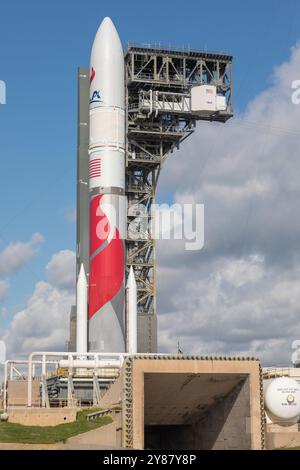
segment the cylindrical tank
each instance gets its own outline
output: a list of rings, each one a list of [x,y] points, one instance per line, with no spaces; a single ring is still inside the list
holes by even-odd
[[[295,422],[300,414],[300,385],[295,380],[288,377],[282,377],[264,383],[264,396],[265,406],[269,416],[272,420],[284,422]]]

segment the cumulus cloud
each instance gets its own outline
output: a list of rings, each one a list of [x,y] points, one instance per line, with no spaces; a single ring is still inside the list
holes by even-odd
[[[9,288],[9,284],[7,280],[0,280],[0,302],[3,302],[6,298]]]
[[[299,130],[300,108],[291,102],[293,80],[299,79],[300,61],[300,45],[292,49],[290,60],[275,69],[270,87],[252,101],[244,113],[225,124],[198,123],[197,130],[166,163],[160,178],[159,186],[165,194],[174,191],[174,202],[182,203],[191,202],[205,204],[205,248],[201,251],[189,253],[180,241],[158,242],[158,284],[159,340],[162,351],[176,351],[178,337],[183,343],[182,348],[189,352],[247,354],[258,356],[267,363],[289,363],[292,340],[300,338],[299,312],[300,276],[300,220],[299,216],[300,196]]]
[[[1,307],[0,310],[0,317],[4,318],[6,317],[8,312],[7,313],[7,308],[5,307]],[[1,328],[0,330],[0,339],[1,337]]]
[[[290,358],[292,341],[297,338],[300,331],[297,321],[299,315],[300,283],[295,272],[276,270],[267,267],[263,258],[250,256],[239,259],[217,258],[209,267],[207,262],[199,272],[190,270],[182,281],[181,270],[174,271],[172,277],[173,289],[168,284],[168,276],[164,275],[167,285],[162,287],[168,297],[168,311],[159,317],[161,342],[164,351],[174,351],[179,338],[183,350],[187,352],[211,354],[238,354],[258,356],[269,363],[281,362]],[[270,346],[275,342],[280,346],[279,350]],[[164,267],[159,274],[159,280],[164,274]]]
[[[55,350],[59,351],[65,349],[65,344],[68,338],[68,322],[70,307],[74,301],[74,295],[66,290],[61,291],[47,282],[41,281],[36,284],[34,291],[25,308],[16,314],[13,318],[9,328],[4,335],[4,340],[7,345],[8,351],[14,358],[17,355],[28,355],[31,351],[38,350]]]
[[[11,243],[2,251],[0,253],[0,275],[14,273],[21,269],[27,261],[33,257],[37,252],[39,247],[43,240],[43,236],[39,233],[35,233],[28,242],[21,242],[19,241]]]
[[[76,257],[74,252],[70,250],[61,250],[61,251],[53,255],[50,261],[46,267],[47,275],[50,283],[54,286],[58,288],[65,289],[73,289],[75,282],[75,269]]]
[[[33,293],[26,304],[25,308],[15,314],[6,331],[2,332],[2,336],[7,346],[8,355],[11,357],[26,356],[32,351],[37,350],[54,350],[58,351],[65,350],[65,345],[68,338],[68,331],[70,307],[74,303],[75,297],[74,282],[72,283],[72,276],[74,280],[75,264],[75,254],[67,249],[53,255],[46,268],[48,278],[48,282],[44,281],[40,281],[36,283]],[[73,273],[69,276],[69,271]]]

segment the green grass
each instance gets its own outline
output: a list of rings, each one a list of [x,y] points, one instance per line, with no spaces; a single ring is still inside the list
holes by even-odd
[[[62,425],[44,427],[38,426],[26,426],[19,424],[0,422],[0,442],[5,443],[17,443],[40,444],[49,444],[64,441],[71,437],[97,428],[111,423],[114,420],[109,416],[101,417],[91,421],[86,421],[86,415],[97,410],[98,409],[90,409],[77,413],[77,422],[61,424]]]
[[[287,448],[284,447],[275,449],[273,450],[300,450],[300,447]]]

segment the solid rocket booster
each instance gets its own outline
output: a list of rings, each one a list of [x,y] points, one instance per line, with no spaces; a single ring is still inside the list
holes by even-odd
[[[83,264],[81,264],[80,270],[77,281],[76,296],[77,313],[76,332],[76,351],[80,353],[87,353],[87,307],[88,303],[87,288],[87,281],[85,272]]]
[[[122,47],[118,34],[110,18],[105,18],[98,29],[92,49],[90,72],[90,126],[89,159],[90,221],[90,260],[88,328],[89,344],[89,351],[108,352],[125,352],[125,292],[124,241],[126,237],[125,157],[125,109],[124,86],[124,59]]]
[[[127,352],[130,354],[137,354],[137,287],[133,267],[131,266],[127,282],[126,289],[126,306],[127,328]]]

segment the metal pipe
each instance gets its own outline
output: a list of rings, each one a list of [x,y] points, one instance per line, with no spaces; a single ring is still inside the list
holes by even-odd
[[[28,366],[28,375],[27,400],[27,406],[30,407],[32,406],[32,357],[34,356],[30,355],[29,357]]]
[[[44,354],[42,357],[42,407],[44,408],[46,404],[45,387],[46,369],[46,357]]]
[[[8,411],[7,410],[7,376],[7,368],[9,361],[5,361],[4,366],[4,391],[3,402],[4,412]]]
[[[151,88],[150,90],[150,110],[148,114],[148,117],[150,117],[153,111],[153,92]]]
[[[60,360],[58,365],[62,368],[94,368],[92,369],[101,368],[119,368],[120,366],[120,360],[108,360],[100,361],[90,360],[79,359],[75,360],[70,361],[68,360]]]
[[[45,361],[46,363],[59,365],[60,360],[50,360],[46,357],[67,357],[72,364],[74,364],[74,358],[77,358],[78,354],[77,352],[55,352],[35,351],[30,354],[28,359],[28,389],[27,406],[32,408],[32,382],[33,378],[32,373],[32,369],[33,363],[38,364],[42,363],[42,361],[33,360],[34,357],[41,357],[45,356]],[[115,359],[119,359],[119,368],[121,368],[123,364],[125,358],[132,356],[132,354],[124,353],[113,353],[103,352],[99,353],[91,352],[87,352],[80,355],[84,358],[93,357],[95,361],[101,359],[108,358]],[[165,354],[160,354],[150,353],[146,356],[168,356]],[[20,361],[18,362],[26,365],[27,361]],[[145,356],[145,354],[134,354],[137,356]],[[82,363],[83,362],[79,361],[81,366],[82,368]],[[17,363],[18,361],[12,361]],[[94,363],[94,361],[90,362]],[[93,366],[90,368],[94,368]]]

